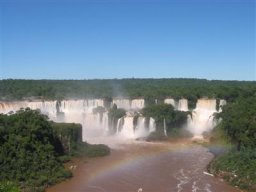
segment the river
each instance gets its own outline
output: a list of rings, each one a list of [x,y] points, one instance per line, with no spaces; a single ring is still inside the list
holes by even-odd
[[[111,155],[105,157],[95,158],[87,160],[76,159],[69,166],[73,165],[76,168],[73,171],[74,177],[66,181],[49,188],[46,192],[203,192],[237,192],[241,191],[227,184],[227,183],[218,178],[216,178],[206,172],[206,167],[213,157],[209,150],[205,147],[187,142],[169,143],[151,143],[139,142],[137,143],[120,145],[119,148],[111,149]]]

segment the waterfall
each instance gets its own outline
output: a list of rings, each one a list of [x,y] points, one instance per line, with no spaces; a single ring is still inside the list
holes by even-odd
[[[42,113],[47,115],[52,120],[57,122],[78,123],[82,124],[82,135],[83,141],[87,141],[88,139],[109,134],[109,130],[111,129],[114,124],[110,125],[111,121],[109,121],[108,112],[95,112],[94,109],[98,107],[104,107],[104,101],[101,99],[89,99],[79,100],[69,99],[71,100],[53,101],[30,101],[8,102],[0,102],[0,113],[6,114],[11,111],[15,112],[21,108],[25,108],[28,107],[32,109],[39,109]],[[121,135],[128,138],[132,138],[145,137],[151,132],[155,130],[155,125],[154,120],[150,117],[149,123],[149,127],[145,126],[145,117],[138,117],[137,123],[138,124],[134,125],[134,113],[128,113],[129,115],[122,118],[118,119],[116,131],[118,135]],[[144,107],[144,99],[134,99],[132,100],[124,99],[113,100],[113,103],[117,103],[118,107],[128,108],[131,110],[138,110]]]
[[[155,130],[155,120],[152,118],[149,119],[149,127],[146,126],[146,118],[141,116],[139,117],[137,117],[137,122],[134,126],[134,120],[135,116],[131,115],[126,115],[126,116],[119,119],[118,118],[117,129],[116,134],[123,137],[128,138],[134,138],[132,139],[138,138],[142,138],[148,136],[150,132],[156,131]]]
[[[42,101],[37,101],[35,102],[28,102],[27,104],[29,108],[34,109],[39,109],[42,113],[47,115],[51,120],[56,121],[57,119],[57,101],[46,101],[40,102]]]
[[[116,134],[119,134],[121,132],[124,122],[124,118],[122,117],[123,118],[119,118],[117,124]]]
[[[134,122],[134,117],[139,114],[134,112],[143,108],[145,104],[144,99],[113,99],[112,106],[115,102],[118,108],[123,108],[131,112],[114,123],[108,116],[107,110],[104,106],[104,99],[78,99],[80,100],[70,99],[71,100],[53,101],[41,101],[37,100],[33,101],[26,101],[0,102],[0,113],[8,114],[10,111],[15,112],[21,108],[24,108],[28,107],[32,109],[39,109],[44,114],[48,115],[49,119],[57,122],[78,123],[82,124],[83,130],[83,141],[87,141],[91,138],[103,137],[109,134],[111,130],[115,130],[116,134],[127,138],[135,138],[144,137],[156,130],[155,120],[152,118],[147,119],[141,116]],[[213,114],[216,112],[216,99],[198,99],[196,107],[192,112],[191,116],[189,115],[187,120],[188,130],[196,136],[200,136],[205,131],[211,130],[215,125],[213,118]],[[188,111],[188,103],[187,99],[181,99],[177,102],[171,98],[166,98],[163,102],[175,106],[175,110]],[[226,104],[226,100],[220,100],[220,108],[218,112],[221,112],[221,106]],[[166,119],[164,119],[164,134],[167,135],[166,126]],[[103,111],[93,110],[98,107],[103,107]],[[113,128],[115,123],[116,129]]]
[[[101,99],[88,99],[86,100],[65,100],[61,101],[61,104],[59,108],[60,112],[68,113],[71,112],[78,112],[83,113],[87,112],[92,113],[94,108],[99,107],[104,107],[104,101]]]
[[[102,121],[102,125],[104,129],[104,132],[107,134],[109,130],[108,127],[109,125],[108,112],[104,112],[103,114]]]
[[[24,105],[22,105],[23,101],[22,103],[20,102],[15,103],[17,102],[2,102],[4,103],[0,103],[0,113],[7,114],[13,112],[15,112],[21,108],[24,107],[25,103]]]
[[[37,109],[41,111],[44,114],[48,115],[50,119],[55,120],[57,119],[56,113],[57,115],[57,110],[56,106],[57,102],[55,101],[31,101],[33,102],[25,101],[21,101],[19,102],[4,102],[0,103],[0,113],[7,114],[11,112],[16,112],[22,108],[26,108],[28,107],[32,109]]]
[[[117,108],[122,108],[128,110],[131,108],[131,104],[129,99],[113,99],[113,104],[116,104]]]
[[[135,99],[131,100],[131,109],[140,109],[144,108],[144,103],[145,103],[144,99]]]
[[[143,137],[147,136],[149,132],[147,128],[145,126],[145,117],[138,117],[137,124],[135,130],[135,136],[136,138]]]
[[[144,99],[131,99],[133,100],[125,99],[113,99],[113,104],[116,104],[117,106],[117,108],[122,108],[126,110],[138,110],[144,108],[145,103]]]
[[[87,140],[89,136],[90,137],[94,136],[101,135],[107,132],[108,126],[108,116],[107,112],[103,114],[97,113],[93,114],[93,109],[100,106],[103,107],[104,103],[102,99],[89,99],[85,100],[62,100],[58,106],[57,101],[30,101],[8,102],[0,102],[0,113],[8,114],[11,111],[15,112],[21,108],[26,108],[28,107],[34,110],[39,109],[42,113],[46,115],[52,120],[57,122],[78,123],[82,124],[83,128],[83,141]]]
[[[180,111],[188,111],[188,100],[186,99],[180,99],[178,102],[178,106],[177,110]]]
[[[217,112],[221,112],[222,110],[222,108],[225,104],[226,106],[226,100],[221,99],[219,105],[219,111]]]
[[[195,137],[202,137],[203,132],[208,131],[209,131],[215,126],[214,122],[214,118],[213,114],[218,111],[216,111],[216,99],[198,99],[196,106],[196,107],[192,112],[192,117],[190,116],[188,116],[188,130],[192,133],[193,133]]]
[[[165,117],[163,121],[164,131],[164,135],[167,136],[166,126],[166,122]]]
[[[152,117],[150,117],[149,122],[149,133],[152,132],[154,132],[156,130],[156,126],[155,121]]]
[[[134,129],[133,121],[134,117],[132,116],[127,116],[123,117],[123,124],[122,129],[119,133],[119,135],[123,136],[121,137],[130,138],[135,138]]]
[[[169,104],[170,104],[175,108],[176,107],[175,102],[175,100],[171,98],[168,98],[164,100],[164,103]]]

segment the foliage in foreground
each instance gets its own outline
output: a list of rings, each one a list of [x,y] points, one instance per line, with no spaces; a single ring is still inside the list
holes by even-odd
[[[65,159],[69,159],[73,156],[82,157],[93,157],[104,156],[110,154],[110,149],[108,146],[101,144],[89,144],[85,142],[82,142],[82,128],[81,124],[69,123],[61,123],[51,122],[51,123],[53,127],[54,131],[56,131],[57,135],[60,140],[64,150],[64,156],[59,157],[65,162]]]
[[[67,154],[71,155],[75,155],[79,147],[79,145],[82,141],[82,126],[81,124],[69,123],[61,123],[51,122],[51,124],[59,139],[63,147],[64,153]]]
[[[78,151],[78,154],[83,157],[96,157],[105,156],[110,154],[110,148],[108,146],[101,144],[95,144],[81,143]]]
[[[43,191],[47,186],[52,185],[72,176],[71,172],[64,169],[63,162],[64,162],[70,159],[70,157],[75,155],[79,156],[90,157],[101,156],[109,154],[110,150],[106,145],[90,145],[81,141],[81,125],[77,124],[70,124],[49,122],[46,116],[35,110],[26,109],[20,111],[15,114],[9,116],[0,114],[0,182],[0,191],[15,192],[19,189],[11,182],[17,183],[22,191],[31,192]]]
[[[3,192],[20,192],[19,188],[13,183],[8,181],[2,181],[4,182],[0,182],[0,191]]]
[[[217,158],[212,161],[208,168],[210,172],[218,176],[223,178],[231,184],[235,186],[237,186],[243,189],[252,190],[250,191],[256,190],[256,151],[254,150],[244,150],[240,151],[233,151],[226,154]]]
[[[46,187],[71,176],[71,172],[65,170],[61,162],[58,157],[63,153],[61,144],[50,124],[47,120],[46,116],[42,115],[37,111],[27,109],[24,111],[20,111],[10,116],[4,115],[0,115],[0,166],[0,180],[7,180],[19,183],[22,188],[31,188],[31,191],[41,191]]]
[[[222,120],[219,126],[223,130],[225,134],[234,145],[236,145],[238,151],[244,148],[256,148],[256,92],[254,97],[242,98],[237,99],[234,103],[229,103],[223,107],[223,112],[216,116],[222,119]]]
[[[223,178],[233,185],[251,191],[256,191],[256,125],[256,94],[254,97],[240,98],[233,103],[229,103],[223,107],[223,112],[216,116],[222,119],[221,123],[215,129],[212,136],[211,141],[215,142],[230,143],[234,146],[232,150],[224,155],[216,157],[209,166],[209,171]]]

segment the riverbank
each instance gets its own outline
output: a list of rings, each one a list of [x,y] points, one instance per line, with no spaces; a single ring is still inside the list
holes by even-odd
[[[120,145],[119,149],[111,149],[111,154],[108,156],[90,159],[73,159],[71,163],[66,166],[75,166],[72,170],[74,177],[68,180],[47,189],[47,192],[95,192],[99,191],[112,192],[136,192],[140,190],[148,192],[153,192],[157,191],[162,192],[179,191],[177,192],[200,191],[212,191],[238,192],[241,191],[214,177],[206,173],[206,167],[213,157],[212,153],[209,153],[207,148],[201,146],[187,141],[178,141],[174,143],[167,142],[163,143],[150,143],[142,142]]]

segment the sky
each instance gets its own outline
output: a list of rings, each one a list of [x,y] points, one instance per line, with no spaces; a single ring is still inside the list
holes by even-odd
[[[226,80],[256,80],[256,0],[251,0],[0,0],[0,79],[90,79],[129,78],[200,78]]]

